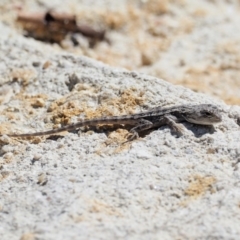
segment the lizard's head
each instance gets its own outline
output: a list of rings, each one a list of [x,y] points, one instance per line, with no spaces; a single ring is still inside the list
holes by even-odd
[[[222,121],[222,117],[220,113],[220,111],[216,106],[209,104],[201,104],[203,105],[199,105],[193,106],[182,114],[183,117],[189,122],[201,125],[212,125],[218,123]]]

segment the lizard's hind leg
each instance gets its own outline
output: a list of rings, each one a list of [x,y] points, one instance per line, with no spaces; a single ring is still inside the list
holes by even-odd
[[[153,124],[151,121],[143,119],[140,119],[137,126],[131,129],[130,132],[132,134],[130,138],[129,138],[127,142],[131,141],[136,138],[139,138],[138,132],[152,128]]]

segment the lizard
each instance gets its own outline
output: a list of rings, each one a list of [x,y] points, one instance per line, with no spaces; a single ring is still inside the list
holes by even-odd
[[[164,107],[156,107],[144,112],[128,115],[112,116],[108,117],[94,118],[89,120],[85,120],[81,121],[58,128],[50,130],[39,132],[28,133],[18,134],[6,134],[7,136],[21,138],[38,136],[51,135],[65,131],[75,130],[81,127],[87,126],[106,125],[112,124],[115,125],[123,124],[124,125],[133,125],[130,131],[132,135],[128,141],[138,138],[138,133],[144,130],[155,128],[163,125],[167,125],[175,132],[180,136],[183,134],[181,125],[177,123],[185,121],[187,122],[200,125],[213,125],[222,121],[222,117],[220,113],[218,108],[214,105],[210,104],[199,104],[197,105],[184,105],[162,108]]]

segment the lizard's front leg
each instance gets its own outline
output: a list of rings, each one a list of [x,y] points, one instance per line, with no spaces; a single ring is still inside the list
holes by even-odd
[[[182,136],[184,131],[183,127],[182,126],[182,125],[176,123],[176,119],[177,120],[175,116],[169,114],[164,116],[159,120],[159,122],[164,121],[164,123],[170,127],[170,129],[176,133],[178,137]]]

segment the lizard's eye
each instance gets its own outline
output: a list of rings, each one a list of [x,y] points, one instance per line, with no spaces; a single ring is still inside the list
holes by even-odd
[[[207,116],[210,116],[212,114],[210,112],[204,111],[201,113]]]

